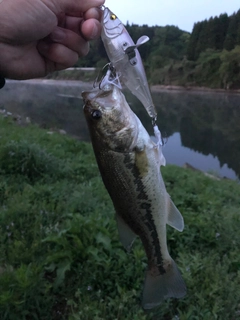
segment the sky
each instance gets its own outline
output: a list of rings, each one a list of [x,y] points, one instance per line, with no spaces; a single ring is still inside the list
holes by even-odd
[[[105,6],[115,13],[124,25],[128,20],[129,24],[134,23],[140,25],[146,24],[150,26],[159,25],[157,26],[174,25],[185,31],[191,32],[195,22],[210,18],[212,16],[217,16],[224,12],[230,15],[240,9],[240,0],[163,0],[151,0],[147,1],[139,0],[106,0]]]

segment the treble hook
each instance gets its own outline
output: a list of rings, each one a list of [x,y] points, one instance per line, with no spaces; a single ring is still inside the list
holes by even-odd
[[[99,84],[99,89],[101,89],[105,86],[109,84],[117,86],[121,91],[122,87],[120,82],[120,78],[121,74],[116,72],[116,70],[112,63],[109,63],[108,65],[108,69],[105,76],[102,78]]]
[[[105,86],[109,84],[117,86],[121,91],[122,87],[119,79],[120,77],[120,75],[118,74],[113,74],[111,70],[112,69],[109,69],[106,74],[102,79],[100,83],[99,84],[99,89],[101,89],[105,87]]]
[[[94,82],[93,87],[95,88],[97,84],[98,83],[99,83],[98,85],[100,90],[105,86],[108,84],[114,85],[118,87],[121,91],[122,87],[120,82],[120,78],[121,74],[116,72],[116,70],[112,64],[113,63],[107,63],[102,69],[98,76]],[[104,76],[104,72],[107,67],[107,69],[106,73]],[[100,80],[99,81],[100,75],[101,72],[102,76]]]
[[[93,84],[93,88],[96,88],[97,84],[97,83],[101,82],[104,76],[104,71],[107,66],[109,70],[110,63],[106,63],[108,64],[105,64],[103,68],[101,69],[103,70],[100,70]],[[101,74],[101,79],[100,77]]]

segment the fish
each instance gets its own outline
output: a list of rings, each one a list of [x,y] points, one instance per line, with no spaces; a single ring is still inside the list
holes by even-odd
[[[155,120],[157,116],[157,112],[153,102],[148,83],[145,71],[140,54],[137,48],[149,40],[149,37],[145,36],[140,37],[135,44],[125,27],[116,15],[108,8],[104,6],[101,20],[102,30],[101,37],[109,59],[111,63],[119,75],[120,83],[124,84],[141,102],[150,116]]]
[[[100,89],[96,88],[90,91],[82,93],[84,104],[84,114],[87,122],[96,159],[103,182],[109,194],[116,212],[116,218],[119,234],[119,238],[126,250],[130,250],[135,238],[140,236],[147,258],[147,268],[142,296],[142,307],[147,310],[158,306],[166,299],[171,297],[182,298],[186,293],[186,286],[178,268],[168,251],[167,244],[166,223],[181,232],[184,227],[183,217],[175,206],[166,190],[159,166],[166,164],[160,146],[153,141],[139,119],[129,106],[122,91],[115,85],[109,83]]]

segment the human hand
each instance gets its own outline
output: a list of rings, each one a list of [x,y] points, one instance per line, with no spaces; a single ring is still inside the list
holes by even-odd
[[[98,7],[104,3],[104,0],[4,0],[0,1],[0,75],[8,78],[17,79],[26,79],[45,76],[47,74],[56,70],[62,70],[75,64],[80,56],[84,56],[88,53],[89,47],[88,41],[96,38],[100,36],[101,28],[100,21],[101,11]]]

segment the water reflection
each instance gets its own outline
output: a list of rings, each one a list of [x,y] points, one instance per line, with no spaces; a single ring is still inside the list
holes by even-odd
[[[153,95],[154,101],[158,109],[158,124],[164,134],[169,137],[164,152],[168,163],[172,163],[180,165],[187,162],[201,170],[218,172],[221,176],[225,176],[234,179],[240,176],[240,96],[235,94],[209,93],[175,92],[161,92]],[[144,116],[141,106],[136,99],[132,103],[133,109],[137,113],[139,109],[139,115],[144,123]],[[146,124],[150,131],[151,123]]]
[[[164,147],[163,151],[166,159],[171,159],[171,163],[176,165],[183,166],[187,162],[193,165],[198,169],[204,171],[213,171],[223,177],[227,177],[231,179],[236,179],[236,175],[234,171],[229,168],[227,164],[221,165],[217,156],[213,156],[212,154],[204,155],[201,153],[193,150],[189,148],[183,146],[182,143],[180,133],[176,132],[169,139],[167,144]],[[176,150],[178,150],[180,145],[181,151],[176,156]]]
[[[167,162],[182,165],[186,162],[202,170],[218,172],[220,175],[235,179],[240,176],[240,95],[224,94],[181,92],[166,91],[153,94],[153,98],[158,110],[158,124],[163,134],[169,137],[164,152]],[[81,91],[91,89],[89,85],[79,82],[73,82],[66,84],[59,81],[56,86],[54,82],[34,83],[10,81],[0,92],[0,106],[10,111],[29,117],[34,121],[45,127],[55,127],[63,129],[69,133],[89,142],[89,137],[82,109]],[[140,118],[147,130],[152,133],[151,122],[140,102],[126,91],[126,97],[134,111]]]

